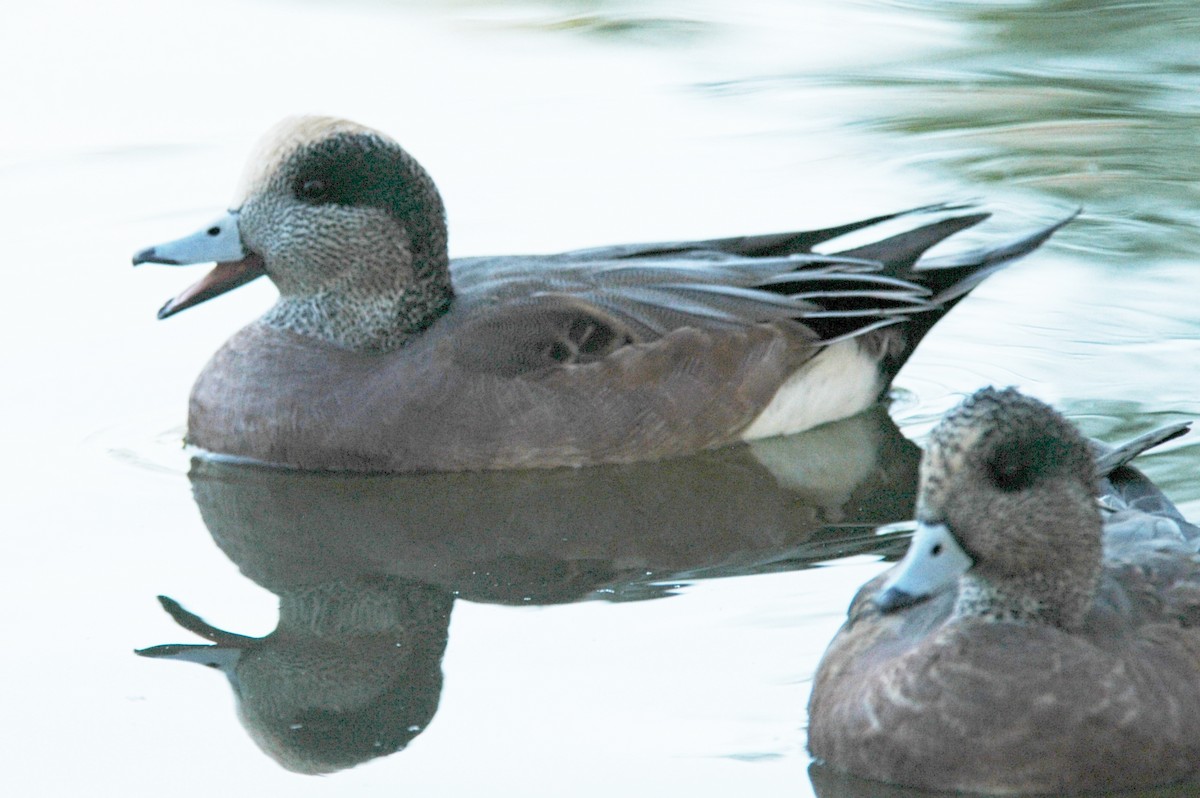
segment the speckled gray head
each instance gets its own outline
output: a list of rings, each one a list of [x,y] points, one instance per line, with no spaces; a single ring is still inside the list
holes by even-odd
[[[452,299],[444,208],[432,179],[412,157],[392,139],[372,129],[341,119],[305,116],[287,119],[270,130],[253,151],[236,193],[231,211],[194,235],[139,252],[133,261],[181,264],[217,261],[217,269],[162,308],[160,317],[167,317],[266,273],[278,288],[281,298],[262,320],[269,325],[321,339],[345,349],[386,352],[438,319]]]
[[[899,609],[957,584],[959,593],[956,614],[998,620],[1035,620],[1065,627],[1075,626],[1087,611],[1101,567],[1101,522],[1096,504],[1094,468],[1088,446],[1078,431],[1052,408],[1013,389],[984,388],[966,400],[933,430],[923,461],[917,511],[919,526],[908,553],[875,599],[884,612]]]
[[[364,125],[348,120],[334,117],[311,115],[287,116],[268,129],[253,146],[247,158],[246,164],[235,190],[230,207],[239,208],[251,197],[268,189],[273,177],[289,169],[289,163],[296,153],[323,141],[341,137],[351,138],[359,136],[377,139],[380,145],[399,146],[385,135]]]

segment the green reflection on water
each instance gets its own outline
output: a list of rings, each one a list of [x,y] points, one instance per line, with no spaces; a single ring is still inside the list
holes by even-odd
[[[1131,253],[1162,256],[1192,253],[1200,243],[1197,181],[1200,176],[1200,95],[1196,90],[1200,66],[1200,18],[1193,3],[1053,0],[1035,3],[913,3],[911,12],[953,18],[962,25],[962,35],[935,57],[849,77],[848,82],[880,93],[881,106],[864,123],[890,133],[903,132],[920,160],[952,171],[974,182],[1019,186],[1085,205],[1092,220],[1074,232],[1088,236],[1088,250],[1126,256]]]
[[[775,75],[731,74],[701,83],[708,92],[768,94],[779,110],[801,122],[810,111],[791,89],[804,84],[865,93],[847,126],[883,133],[899,159],[948,173],[971,184],[987,184],[989,194],[1014,191],[1047,196],[1085,207],[1087,214],[1066,236],[1093,255],[1167,257],[1193,253],[1200,245],[1200,98],[1200,17],[1192,0],[1129,3],[1124,0],[1053,0],[991,3],[911,1],[875,4],[899,25],[951,24],[954,32],[935,45],[888,63],[823,76],[804,69],[801,54]],[[521,24],[535,30],[583,33],[649,45],[668,43],[697,43],[753,21],[705,4],[658,2],[635,4],[614,0],[545,0],[514,4],[526,12]],[[514,5],[476,0],[474,9],[512,9]],[[770,6],[803,20],[805,6]],[[856,40],[856,30],[845,31],[847,47]]]

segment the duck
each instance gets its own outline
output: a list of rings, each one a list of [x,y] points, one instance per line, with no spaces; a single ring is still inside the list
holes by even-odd
[[[969,397],[932,431],[920,468],[915,532],[903,560],[860,588],[815,674],[808,710],[808,747],[819,767],[861,778],[927,790],[998,794],[1056,794],[1150,787],[1195,779],[1200,764],[1200,528],[1188,522],[1158,487],[1127,462],[1140,451],[1187,431],[1181,424],[1115,449],[1090,443],[1055,409],[1014,389],[983,388]]]
[[[267,133],[252,154],[228,212],[192,235],[138,251],[133,264],[217,264],[207,275],[164,305],[157,315],[165,319],[264,275],[279,289],[276,303],[227,341],[200,372],[190,395],[186,441],[201,452],[303,469],[402,472],[558,467],[659,460],[750,440],[789,434],[856,414],[882,399],[896,373],[932,325],[983,279],[1041,244],[1071,217],[995,245],[924,258],[925,250],[988,217],[966,206],[928,206],[817,230],[691,241],[617,245],[545,255],[449,258],[445,208],[433,179],[404,148],[377,130],[340,118],[306,116],[286,119]],[[822,255],[814,247],[898,218],[933,215],[938,218],[885,238]]]

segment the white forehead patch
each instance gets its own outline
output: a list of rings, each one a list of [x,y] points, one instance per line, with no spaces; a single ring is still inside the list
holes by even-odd
[[[985,435],[985,425],[979,422],[979,416],[951,416],[939,424],[931,433],[921,465],[922,471],[935,467],[943,472],[954,471],[961,467],[967,452],[974,450]]]
[[[285,118],[268,130],[253,148],[239,183],[230,207],[235,209],[241,207],[248,197],[258,192],[281,167],[288,157],[299,147],[340,134],[368,134],[382,138],[386,138],[377,131],[349,120],[333,117],[306,115]]]

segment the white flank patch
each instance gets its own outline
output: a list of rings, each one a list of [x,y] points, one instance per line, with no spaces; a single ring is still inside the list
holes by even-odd
[[[831,345],[802,366],[783,383],[767,406],[742,433],[743,441],[795,433],[821,424],[851,416],[867,408],[875,401],[881,387],[877,361],[862,352],[857,341],[850,339]]]

